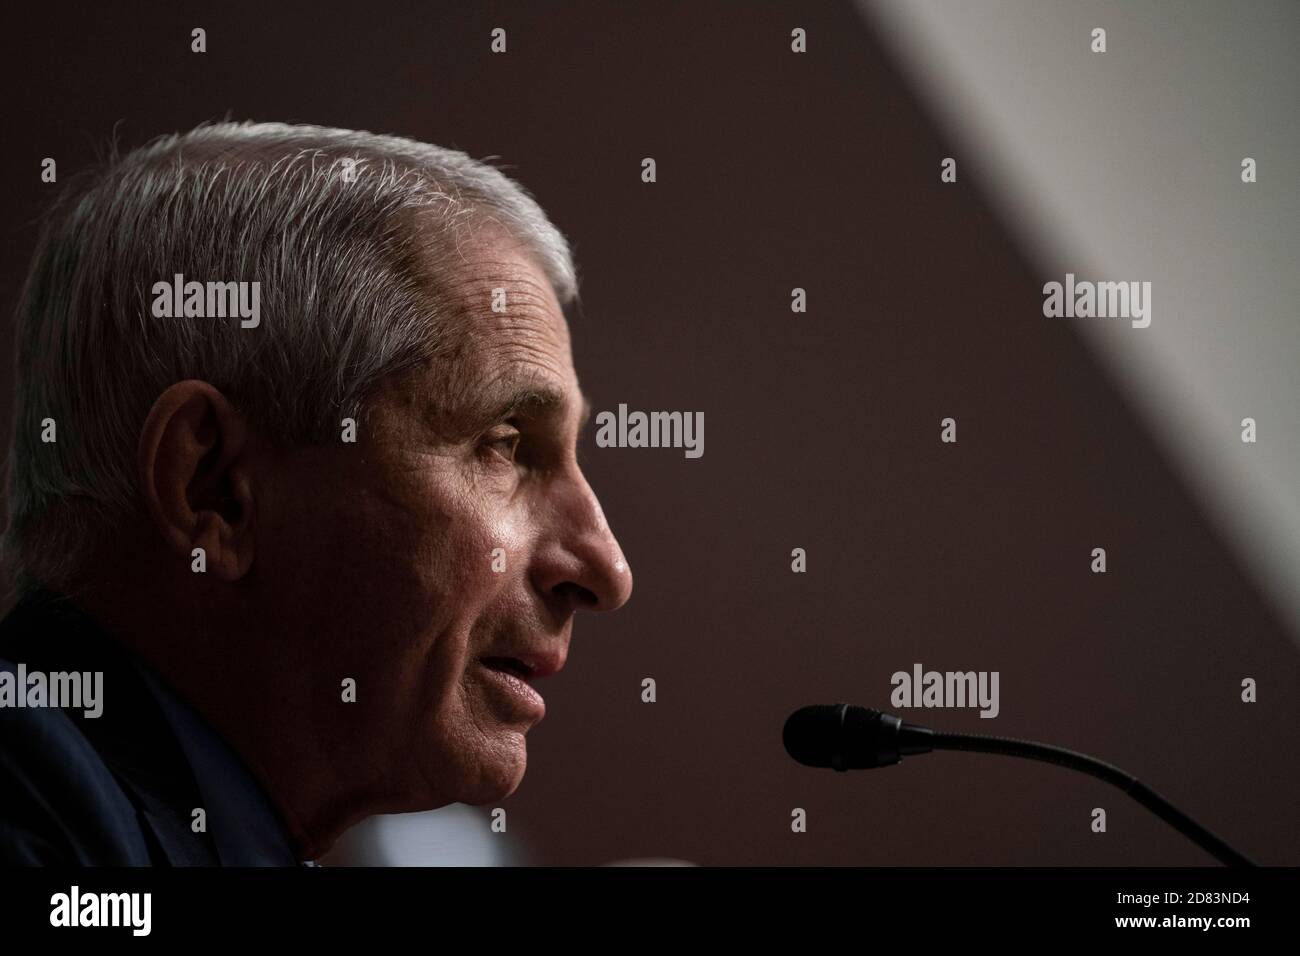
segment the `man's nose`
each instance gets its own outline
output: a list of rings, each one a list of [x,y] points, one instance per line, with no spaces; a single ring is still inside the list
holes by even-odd
[[[613,611],[626,603],[632,591],[633,576],[621,548],[607,522],[599,501],[581,473],[575,471],[573,477],[556,490],[550,513],[553,525],[534,562],[534,584],[543,594],[566,601],[573,610]]]

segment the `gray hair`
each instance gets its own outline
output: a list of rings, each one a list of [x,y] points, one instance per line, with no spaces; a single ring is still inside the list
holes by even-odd
[[[458,238],[470,225],[495,220],[535,257],[564,306],[576,299],[577,283],[569,245],[528,192],[494,167],[457,151],[396,137],[310,126],[222,123],[159,138],[93,172],[55,204],[44,223],[17,312],[16,407],[8,474],[9,521],[3,551],[19,591],[60,584],[121,521],[140,512],[134,462],[140,429],[157,396],[173,383],[193,377],[213,383],[273,442],[318,443],[338,436],[341,418],[358,414],[379,379],[439,354],[455,316],[437,281],[454,273]],[[173,321],[151,317],[150,289],[179,272],[191,280],[260,280],[262,324],[244,330],[238,321]],[[41,441],[44,419],[54,419],[57,441]]]

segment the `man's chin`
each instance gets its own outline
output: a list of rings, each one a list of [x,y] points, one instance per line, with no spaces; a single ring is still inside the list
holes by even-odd
[[[516,731],[503,732],[501,741],[488,752],[482,755],[475,775],[468,788],[469,792],[460,802],[476,806],[502,800],[514,793],[522,783],[527,765],[526,741],[523,733]]]

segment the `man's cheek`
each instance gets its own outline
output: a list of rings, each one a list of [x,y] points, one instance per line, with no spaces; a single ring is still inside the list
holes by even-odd
[[[512,512],[504,508],[499,513],[486,516],[481,548],[484,559],[479,566],[486,574],[476,576],[486,590],[496,592],[510,586],[510,582],[517,580],[526,568],[528,549],[528,539],[522,524]]]

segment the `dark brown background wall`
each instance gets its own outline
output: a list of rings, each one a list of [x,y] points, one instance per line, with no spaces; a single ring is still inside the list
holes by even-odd
[[[124,147],[213,118],[297,121],[392,132],[503,159],[576,244],[585,304],[573,327],[578,370],[597,407],[704,411],[706,454],[693,462],[676,451],[598,449],[587,435],[586,468],[636,572],[636,595],[618,615],[578,621],[569,667],[552,684],[546,721],[531,734],[528,778],[506,806],[534,861],[568,864],[660,855],[713,864],[1203,864],[1205,855],[1106,786],[1048,766],[943,754],[872,774],[838,775],[796,767],[782,754],[780,725],[796,705],[843,700],[888,707],[890,673],[912,667],[1001,671],[1001,716],[990,722],[970,711],[910,712],[912,718],[954,729],[1036,737],[1101,755],[1135,773],[1261,862],[1300,863],[1297,821],[1300,657],[1275,614],[1232,560],[1068,323],[1045,322],[1033,259],[1014,247],[972,180],[940,185],[937,163],[952,151],[849,5],[683,4],[414,4],[365,3],[122,6],[78,11],[23,8],[0,66],[9,100],[0,181],[4,228],[0,291],[9,317],[34,239],[36,216],[58,186],[39,183],[40,159],[55,156],[64,181],[114,136]],[[6,441],[13,383],[5,361],[0,401]],[[791,27],[809,30],[810,53],[789,54]],[[1107,547],[1110,573],[1089,573],[1090,549]],[[938,442],[942,417],[959,420],[959,444]],[[509,30],[509,54],[490,55],[489,31]],[[1261,681],[1258,704],[1239,702],[1244,676]],[[1090,809],[1108,808],[1109,833],[1090,833]],[[808,289],[809,314],[789,312],[792,287]],[[188,52],[192,27],[207,29],[209,53]],[[808,809],[809,833],[790,833],[791,808]],[[659,183],[640,183],[642,157],[657,158]],[[808,573],[790,573],[791,548],[808,549]],[[658,703],[640,703],[641,678],[658,680]]]

